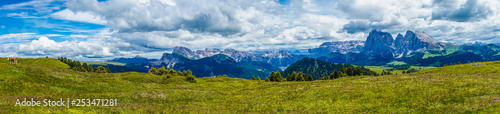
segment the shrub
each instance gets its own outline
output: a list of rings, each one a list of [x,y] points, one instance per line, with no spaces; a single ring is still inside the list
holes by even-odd
[[[192,75],[188,75],[187,77],[186,75],[186,81],[193,83],[194,83],[198,82],[196,81],[196,77]]]

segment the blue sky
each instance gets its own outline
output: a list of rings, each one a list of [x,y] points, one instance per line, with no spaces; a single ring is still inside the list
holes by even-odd
[[[159,58],[162,53],[171,51],[174,46],[183,46],[194,49],[213,48],[230,48],[246,51],[285,49],[304,49],[318,47],[322,42],[333,41],[364,40],[371,29],[377,29],[388,32],[394,35],[403,34],[408,30],[415,30],[424,31],[439,41],[451,43],[469,43],[477,41],[489,43],[500,43],[500,7],[500,1],[494,0],[382,0],[378,1],[368,0],[264,0],[257,1],[239,0],[7,0],[2,0],[0,4],[0,52],[1,56],[18,57],[51,57],[64,56],[82,60],[104,60],[119,57],[131,57],[139,55],[151,58]]]

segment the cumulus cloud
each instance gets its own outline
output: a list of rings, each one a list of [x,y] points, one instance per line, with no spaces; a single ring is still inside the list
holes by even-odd
[[[440,0],[436,0],[435,3],[436,3],[438,8],[434,8],[436,9],[432,12],[432,19],[437,20],[448,20],[460,22],[474,21],[478,21],[478,20],[487,18],[488,16],[492,14],[492,12],[490,8],[484,5],[480,4],[479,5],[477,0],[468,0],[463,4],[458,7],[454,7],[447,4],[448,3],[453,3],[453,1]]]
[[[347,25],[346,23],[343,27],[343,30],[346,31],[346,32],[351,34],[359,32],[365,32],[370,30],[371,28],[369,23],[370,22],[366,20],[363,20],[359,21],[350,21]]]
[[[104,2],[99,2],[95,0],[71,0],[66,3],[66,6],[73,11],[91,11],[107,19],[107,25],[118,29],[122,32],[140,32],[163,31],[176,31],[181,29],[190,31],[191,32],[203,32],[218,33],[222,35],[230,35],[238,33],[241,31],[243,22],[246,21],[236,17],[242,13],[253,13],[251,12],[245,12],[252,8],[260,8],[252,6],[260,6],[279,5],[270,1],[266,2],[256,1],[232,1],[230,2],[222,0],[210,1],[209,0],[195,1],[177,0],[179,1],[165,0],[144,0],[140,1],[134,0],[111,0]],[[252,24],[261,21],[257,19],[252,21]],[[263,11],[259,9],[258,11]]]
[[[66,3],[69,11],[78,12],[89,11],[104,18],[108,26],[119,31],[111,36],[121,39],[132,44],[150,48],[163,49],[167,49],[177,46],[186,46],[192,48],[240,48],[244,50],[255,49],[268,49],[273,48],[275,44],[291,44],[305,40],[309,40],[317,38],[329,38],[337,34],[338,26],[348,22],[333,16],[326,16],[307,13],[307,8],[314,6],[313,1],[292,1],[293,7],[284,6],[272,0],[256,1],[233,1],[229,2],[225,0],[205,1],[200,1],[170,0],[166,1],[154,0],[145,0],[141,1],[131,0],[110,0],[105,2],[101,2],[85,0],[72,0]],[[294,11],[290,18],[285,9]],[[297,26],[293,23],[304,23],[303,25]],[[263,43],[270,40],[270,44]]]

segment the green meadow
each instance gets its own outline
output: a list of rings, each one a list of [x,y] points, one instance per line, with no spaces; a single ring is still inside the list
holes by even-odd
[[[470,63],[429,69],[410,74],[375,76],[365,76],[343,77],[337,79],[300,82],[268,82],[252,80],[229,78],[197,78],[195,83],[188,82],[184,76],[173,76],[169,78],[162,76],[144,73],[131,72],[121,73],[104,73],[80,72],[69,69],[69,66],[55,59],[40,58],[36,59],[19,59],[17,65],[12,65],[4,58],[0,58],[0,113],[162,113],[298,113],[500,113],[500,71],[500,62]],[[66,99],[118,99],[118,105],[113,107],[97,106],[73,107],[49,107],[45,106],[29,107],[15,106],[16,100],[25,98],[38,100],[49,99],[53,100]],[[265,79],[264,75],[259,78]]]

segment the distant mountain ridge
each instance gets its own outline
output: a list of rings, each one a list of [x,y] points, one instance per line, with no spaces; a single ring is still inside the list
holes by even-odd
[[[314,58],[323,61],[333,63],[345,63],[357,65],[384,65],[393,61],[400,61],[410,65],[427,66],[441,66],[447,64],[455,64],[458,62],[487,61],[500,60],[500,46],[493,44],[486,44],[477,42],[473,44],[455,45],[436,41],[434,38],[422,31],[406,31],[405,35],[399,34],[394,38],[390,33],[372,29],[365,41],[341,41],[325,42],[316,48],[308,49],[306,54],[296,50],[292,54],[286,50],[262,51],[245,52],[232,49],[216,49],[192,50],[186,47],[175,47],[171,53],[164,53],[160,59],[149,59],[138,56],[131,58],[118,58],[108,61],[113,62],[125,63],[125,66],[116,66],[116,68],[128,67],[134,71],[145,71],[152,67],[165,67],[169,69],[184,70],[192,70],[196,76],[209,76],[227,74],[233,77],[246,78],[251,78],[250,75],[255,74],[264,76],[273,71],[280,71],[284,70],[292,64],[304,58]]]
[[[317,48],[309,49],[308,52],[312,54],[320,54],[327,53],[338,52],[343,54],[350,53],[359,53],[363,51],[364,47],[365,41],[336,41],[332,42],[327,42],[323,43]]]
[[[218,49],[210,49],[206,48],[205,50],[199,50],[193,51],[188,48],[177,46],[179,47],[175,47],[172,53],[176,53],[185,56],[189,58],[198,59],[209,57],[219,54],[223,54],[228,56],[238,62],[263,62],[271,64],[273,64],[276,66],[284,67],[296,61],[296,58],[287,51],[283,50],[266,51],[259,53],[250,53],[242,51],[238,51],[234,49],[226,49],[222,50]]]
[[[145,63],[149,63],[150,61],[154,61],[158,59],[149,59],[142,57],[138,55],[134,56],[136,57],[130,58],[117,58],[110,60],[107,61],[110,62],[114,62],[127,63],[138,64]]]
[[[157,68],[164,67],[168,69],[183,70],[191,70],[196,77],[209,77],[226,74],[231,77],[238,78],[243,78],[250,79],[254,75],[259,75],[263,76],[268,74],[274,71],[279,71],[279,68],[275,67],[263,67],[251,64],[238,62],[230,57],[224,54],[217,54],[212,56],[199,59],[190,59],[184,56],[177,53],[164,53],[162,59],[155,61],[151,61],[146,68],[153,67]]]

